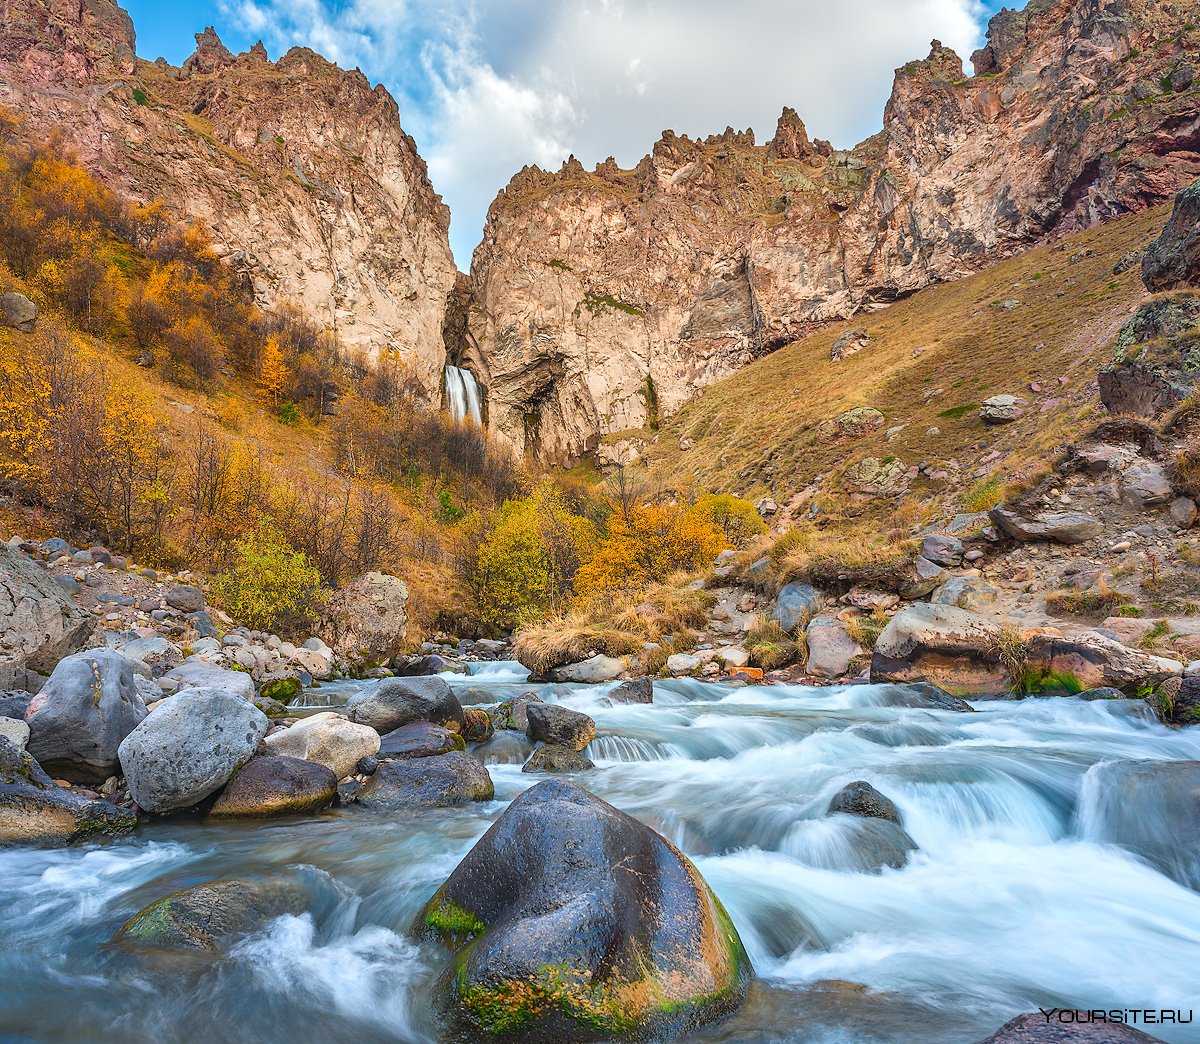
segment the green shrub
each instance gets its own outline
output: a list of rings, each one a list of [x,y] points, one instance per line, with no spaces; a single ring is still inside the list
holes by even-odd
[[[146,106],[148,99],[144,91],[139,87],[134,87],[132,91],[132,96],[135,103],[139,106]]]
[[[235,542],[230,550],[230,567],[214,579],[211,589],[218,606],[244,624],[259,630],[275,630],[284,628],[295,631],[311,624],[323,599],[320,574],[305,554],[293,548],[273,524],[263,521],[253,533]]]

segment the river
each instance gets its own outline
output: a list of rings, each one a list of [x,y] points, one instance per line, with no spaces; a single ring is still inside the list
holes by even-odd
[[[1171,852],[1155,867],[1111,842],[1103,761],[1200,759],[1200,729],[1173,732],[1157,723],[1141,703],[1053,699],[976,703],[974,715],[912,707],[902,687],[740,687],[683,680],[656,683],[654,705],[609,705],[606,686],[529,686],[517,664],[481,664],[475,677],[448,677],[465,705],[489,705],[530,688],[594,716],[599,734],[588,752],[598,767],[577,782],[663,833],[692,857],[732,915],[760,977],[741,1012],[692,1039],[707,1041],[913,1042],[957,1044],[982,1038],[1019,1012],[1045,1007],[1190,1009],[1200,954],[1200,895],[1176,881],[1197,880],[1200,852]],[[436,1041],[427,997],[446,955],[406,937],[405,928],[430,895],[511,799],[540,778],[519,771],[528,747],[516,733],[479,748],[496,782],[495,802],[403,816],[340,808],[311,819],[217,826],[164,820],[124,840],[56,850],[17,849],[0,852],[0,1039],[6,1041]],[[322,901],[310,915],[282,918],[217,961],[130,954],[109,944],[114,933],[139,907],[171,890],[208,880],[298,866],[325,873]],[[833,793],[856,778],[867,780],[897,804],[916,851],[896,857],[894,837],[878,834],[879,822],[824,814]],[[341,703],[359,686],[343,682],[311,692],[309,702]],[[1155,1027],[1166,1041],[1200,1041],[1200,1029]],[[1142,825],[1170,837],[1172,824],[1151,809]]]

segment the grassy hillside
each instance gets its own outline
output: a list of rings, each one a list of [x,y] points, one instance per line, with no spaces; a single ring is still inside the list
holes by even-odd
[[[961,281],[932,287],[886,309],[833,326],[782,349],[702,392],[659,431],[644,458],[654,474],[668,487],[689,486],[752,497],[768,494],[800,513],[814,496],[825,510],[855,504],[855,513],[892,511],[895,497],[864,497],[846,470],[872,456],[884,467],[927,465],[926,472],[912,484],[912,501],[953,507],[963,500],[976,507],[999,498],[1002,483],[1018,482],[1044,466],[1056,449],[1097,416],[1096,368],[1109,357],[1114,336],[1144,293],[1137,264],[1115,275],[1117,259],[1145,245],[1164,226],[1168,207],[1139,213],[1036,249]],[[979,403],[1004,392],[1027,399],[1026,414],[1015,424],[989,428],[978,418]],[[822,431],[820,426],[859,406],[879,410],[883,418],[846,432]],[[856,329],[868,333],[867,346],[840,362],[831,361],[831,348],[840,336]]]

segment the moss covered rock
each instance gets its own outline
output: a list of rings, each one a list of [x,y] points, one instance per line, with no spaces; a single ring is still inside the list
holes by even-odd
[[[180,890],[151,903],[128,920],[116,935],[115,942],[138,947],[221,953],[236,939],[259,929],[275,918],[287,914],[299,915],[308,908],[312,892],[301,880],[285,877],[265,879],[235,879],[214,881]]]
[[[239,770],[218,798],[209,814],[212,819],[246,818],[272,818],[284,816],[309,814],[330,807],[337,794],[337,778],[329,768],[320,764],[286,756],[255,757]]]
[[[740,939],[725,911],[689,860],[654,831],[573,784],[555,779],[535,786],[516,799],[463,860],[419,916],[415,930],[455,950],[452,967],[438,986],[438,1004],[465,1038],[538,1042],[651,1039],[689,1031],[734,1011],[743,1000],[753,971]]]

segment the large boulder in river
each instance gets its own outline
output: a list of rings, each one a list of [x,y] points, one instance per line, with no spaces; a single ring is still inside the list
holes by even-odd
[[[1024,680],[1027,690],[1047,695],[1072,695],[1086,690],[1109,687],[1133,694],[1143,687],[1156,685],[1169,677],[1182,674],[1183,665],[1177,661],[1128,647],[1102,634],[1093,631],[1070,637],[1042,634],[1032,636],[1024,648]]]
[[[80,650],[95,629],[95,618],[74,603],[61,585],[27,556],[7,544],[0,543],[0,689],[28,688],[31,681],[28,674],[48,675],[61,659]]]
[[[497,731],[512,730],[524,733],[528,728],[528,709],[530,705],[542,702],[539,696],[531,691],[505,700],[498,704],[492,716],[494,727]]]
[[[1103,763],[1090,768],[1081,789],[1079,817],[1086,839],[1125,847],[1186,887],[1200,892],[1200,761],[1150,761],[1126,760]]]
[[[0,736],[0,845],[17,844],[59,844],[96,835],[127,833],[136,826],[137,818],[133,812],[102,800],[91,800],[57,786],[29,754]]]
[[[69,656],[60,662],[45,685],[31,701],[26,718],[30,731],[29,752],[52,775],[81,783],[101,783],[119,771],[118,747],[149,713],[137,687],[133,661],[110,649],[97,649]]]
[[[365,808],[387,810],[408,810],[423,807],[442,807],[482,800],[491,800],[494,796],[494,785],[485,765],[470,755],[458,751],[435,756],[383,762],[365,785],[357,802]]]
[[[446,681],[438,677],[419,677],[415,678],[387,678],[353,697],[346,705],[345,710],[352,721],[373,727],[381,734],[386,734],[406,724],[416,721],[428,721],[454,731],[460,731],[463,718],[462,706]]]
[[[114,941],[127,946],[220,954],[237,939],[260,929],[273,919],[288,914],[299,916],[306,911],[313,899],[313,890],[297,877],[280,876],[264,879],[234,879],[214,881],[182,889],[153,902],[131,917],[118,932]]]
[[[165,813],[194,806],[223,787],[253,755],[269,726],[268,718],[248,702],[223,690],[197,688],[183,691],[162,704],[123,740],[118,751],[131,796],[141,808],[154,813]]]
[[[266,748],[272,754],[292,757],[327,766],[339,780],[351,775],[362,758],[375,755],[380,750],[381,736],[374,728],[352,722],[344,716],[331,712],[325,712],[302,719],[291,727],[267,736],[265,740]]]
[[[901,825],[901,816],[894,803],[866,781],[858,780],[848,784],[834,795],[827,810],[829,814],[848,814],[862,817],[883,819]]]
[[[1159,237],[1150,243],[1142,259],[1142,278],[1145,285],[1152,293],[1200,285],[1200,179],[1176,194],[1171,217]]]
[[[536,748],[528,760],[522,767],[522,773],[567,773],[591,770],[595,767],[592,761],[581,752],[567,746],[556,744],[542,744]]]
[[[989,512],[990,518],[1003,533],[1020,542],[1051,541],[1066,544],[1079,544],[1093,539],[1103,534],[1103,524],[1090,515],[1077,511],[1043,511],[1024,514],[1009,506],[998,506]]]
[[[264,818],[309,814],[329,807],[336,797],[338,780],[332,770],[320,764],[286,756],[264,756],[253,758],[237,772],[222,792],[209,813],[211,819]]]
[[[1031,1013],[1018,1016],[977,1044],[1162,1044],[1161,1038],[1155,1037],[1126,1024],[1094,1020],[1091,1012],[1054,1008],[1045,1013]]]
[[[917,603],[905,607],[895,614],[877,640],[872,659],[870,676],[872,683],[898,682],[903,683],[929,682],[955,695],[992,694],[1008,690],[1012,677],[998,654],[1002,631],[997,625],[970,612],[953,606],[929,603]]]
[[[408,589],[400,578],[379,572],[369,572],[341,586],[330,597],[323,612],[320,630],[322,636],[340,658],[361,667],[368,667],[388,663],[399,654],[407,634],[408,616],[407,611]]]
[[[659,1039],[688,1032],[735,1010],[743,1000],[753,971],[735,927],[694,866],[673,845],[641,823],[567,781],[544,781],[516,798],[438,890],[418,919],[416,929],[456,950],[452,970],[440,981],[437,1000],[460,1032],[468,1037],[536,1042]]]
[[[611,702],[619,704],[651,704],[653,700],[653,680],[648,677],[642,677],[623,682],[607,693],[607,697]]]
[[[588,715],[557,704],[538,702],[529,704],[527,708],[528,729],[527,736],[531,741],[564,746],[576,751],[581,751],[596,737],[595,721]]]

